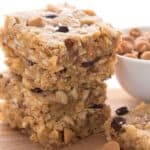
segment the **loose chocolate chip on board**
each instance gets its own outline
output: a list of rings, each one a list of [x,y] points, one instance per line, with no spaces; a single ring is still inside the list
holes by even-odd
[[[100,109],[104,107],[104,105],[102,104],[91,104],[93,105],[89,108]]]
[[[122,124],[123,126],[126,122],[126,120],[124,118],[120,117],[117,117],[113,118],[113,119],[111,123],[111,126],[114,130],[118,132],[119,131],[122,129]]]
[[[49,14],[45,16],[46,18],[51,19],[56,18],[58,16],[55,14]]]
[[[35,93],[39,93],[43,92],[43,90],[39,88],[35,88],[30,90]]]
[[[65,32],[63,33],[69,32],[69,30],[67,26],[59,26],[59,28],[55,31],[58,32]]]
[[[101,58],[97,57],[95,59],[91,61],[83,62],[81,66],[87,68],[85,67],[90,67],[94,65],[94,64]]]
[[[119,108],[115,111],[117,115],[124,115],[128,113],[129,111],[127,107],[121,107]]]

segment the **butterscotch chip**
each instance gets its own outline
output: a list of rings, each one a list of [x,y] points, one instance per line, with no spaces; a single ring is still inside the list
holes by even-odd
[[[146,51],[142,53],[140,57],[143,59],[148,60],[150,60],[150,51]]]
[[[134,28],[130,30],[129,33],[132,37],[136,38],[140,36],[142,35],[140,34],[142,34],[140,29],[136,28]]]
[[[120,145],[115,141],[110,141],[106,143],[105,143],[102,148],[101,150],[120,150]]]
[[[142,40],[135,42],[135,49],[140,52],[142,52],[150,50],[150,44],[145,40]]]
[[[120,44],[120,47],[124,53],[130,53],[133,49],[133,45],[129,42],[125,41],[121,41],[123,42]]]
[[[89,9],[85,9],[84,12],[89,15],[91,16],[95,16],[97,14],[95,12]]]
[[[36,17],[38,18],[29,19],[27,22],[27,25],[30,26],[43,27],[45,26],[44,20],[40,17]]]

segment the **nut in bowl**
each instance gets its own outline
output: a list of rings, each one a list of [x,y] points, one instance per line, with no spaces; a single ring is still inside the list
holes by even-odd
[[[150,102],[150,77],[149,79],[150,71],[150,27],[139,27],[139,30],[138,28],[130,29],[123,30],[123,34],[124,34],[119,46],[118,47],[118,56],[117,54],[118,61],[116,65],[116,75],[122,87],[131,95],[137,98],[137,99],[145,101]]]

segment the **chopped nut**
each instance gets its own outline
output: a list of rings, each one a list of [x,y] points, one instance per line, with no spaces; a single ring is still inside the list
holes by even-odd
[[[82,109],[83,111],[84,105],[83,101],[82,101],[78,102],[78,103],[75,108],[75,109],[77,113],[81,111]]]
[[[54,127],[55,130],[59,131],[63,131],[64,127],[64,122],[58,122],[60,123],[56,123]]]
[[[46,123],[46,127],[51,130],[52,129],[54,128],[55,121],[50,121]]]
[[[18,74],[23,72],[24,71],[23,67],[24,68],[23,64],[22,64],[20,59],[16,57],[10,58],[10,57],[6,60],[6,64],[12,68],[12,70],[13,70],[18,73]],[[13,62],[13,63],[12,64],[12,62]]]
[[[77,88],[73,88],[70,92],[69,95],[70,93],[70,97],[71,95],[73,99],[76,100],[78,99],[78,93],[76,89]]]
[[[58,56],[53,56],[49,59],[49,63],[50,69],[52,67],[56,67],[58,59]]]
[[[74,125],[74,123],[73,119],[68,116],[64,116],[63,120],[65,120],[63,121],[70,125]]]
[[[88,15],[93,16],[97,15],[96,14],[93,10],[87,9],[84,10],[84,12]]]
[[[29,117],[24,117],[24,118],[21,125],[23,127],[21,128],[26,128],[28,125],[33,123],[33,118],[28,116]]]
[[[150,60],[150,51],[146,51],[142,53],[140,57],[141,58],[146,60]]]
[[[59,138],[59,132],[55,130],[53,130],[50,134],[50,138],[54,140],[58,140]]]
[[[85,101],[88,97],[90,93],[90,91],[88,90],[84,90],[83,93],[82,100]]]
[[[38,17],[36,18],[30,19],[27,21],[27,25],[30,26],[43,27],[45,26],[45,23],[43,19],[41,18],[43,17]]]
[[[82,120],[86,120],[87,114],[87,112],[80,112],[78,115],[79,119]]]
[[[68,102],[68,98],[66,94],[62,91],[57,91],[56,94],[56,102],[66,105]]]
[[[71,142],[71,141],[75,135],[75,134],[71,129],[65,128],[64,131],[64,143],[67,144],[70,142]]]

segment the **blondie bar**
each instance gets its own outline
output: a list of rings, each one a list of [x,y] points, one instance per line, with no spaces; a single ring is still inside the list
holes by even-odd
[[[29,89],[40,88],[43,90],[46,90],[58,88],[65,88],[71,87],[79,84],[83,84],[89,82],[101,82],[112,75],[114,71],[115,57],[107,58],[103,58],[100,62],[96,64],[95,68],[92,68],[87,71],[85,69],[81,68],[77,68],[73,66],[60,71],[56,73],[51,73],[46,69],[41,68],[38,64],[33,64],[29,62],[25,59],[18,57],[7,57],[6,62],[6,63],[9,67],[10,70],[14,73],[22,76],[24,86]],[[92,73],[91,75],[90,73],[91,69],[96,71]]]
[[[7,61],[11,69],[15,69],[16,72],[21,74],[24,78],[25,83],[29,88],[33,86],[33,77],[32,75],[33,71],[32,67],[33,67],[36,75],[34,78],[34,83],[36,87],[46,90],[50,87],[52,87],[51,83],[51,79],[55,80],[56,84],[57,84],[62,76],[66,75],[73,78],[74,81],[78,75],[78,81],[83,80],[104,80],[111,76],[112,72],[113,74],[115,59],[115,49],[117,45],[119,38],[119,33],[109,25],[104,24],[95,13],[89,10],[79,10],[73,7],[66,5],[61,5],[63,6],[51,7],[49,5],[48,9],[29,12],[15,13],[6,17],[5,25],[2,31],[1,42],[3,46],[7,57]],[[18,68],[22,68],[22,71],[18,70]],[[42,71],[45,76],[42,77]]]
[[[28,134],[32,140],[41,143],[48,148],[51,145],[60,146],[67,145],[87,136],[104,131],[104,123],[110,116],[110,108],[105,104],[106,96],[106,86],[104,81],[112,75],[116,58],[115,51],[119,40],[120,34],[110,25],[103,23],[101,19],[91,10],[80,10],[66,4],[55,6],[49,5],[47,9],[25,12],[16,13],[6,16],[5,23],[0,35],[0,41],[6,56],[6,63],[10,69],[4,76],[0,76],[0,97],[6,100],[4,106],[3,112],[5,122],[9,124],[12,128],[18,128]]]
[[[113,139],[119,142],[121,147],[124,149],[122,150],[149,150],[150,148],[150,104],[146,104],[142,103],[134,109],[130,111],[125,107],[120,108],[116,111],[118,115],[108,120],[105,126],[106,126],[106,132],[108,139],[108,140]]]
[[[90,95],[87,98],[87,94],[83,95],[82,91],[79,90],[83,98],[75,99],[66,95],[64,91],[54,92],[49,92],[33,91],[27,89],[22,86],[21,77],[14,75],[9,75],[7,78],[1,77],[0,82],[0,93],[1,97],[5,98],[6,101],[3,109],[4,121],[9,124],[13,128],[18,128],[28,134],[33,141],[39,142],[47,147],[52,146],[50,145],[57,146],[62,146],[67,144],[72,143],[79,139],[86,137],[92,134],[100,133],[104,130],[103,126],[105,121],[107,120],[110,115],[110,108],[103,103],[105,102],[101,102],[100,98],[94,103],[96,97],[93,97],[90,102]],[[96,94],[96,90],[95,88],[91,94]],[[90,84],[90,90],[92,87]],[[97,92],[100,92],[99,89]]]

